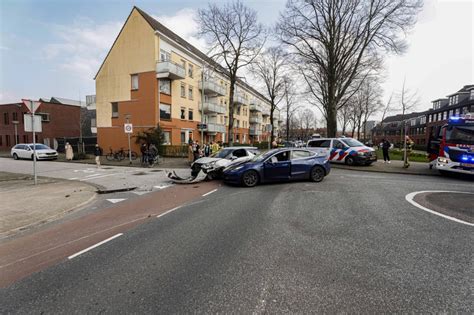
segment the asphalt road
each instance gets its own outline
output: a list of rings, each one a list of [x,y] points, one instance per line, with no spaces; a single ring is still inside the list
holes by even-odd
[[[140,226],[88,252],[36,274],[0,291],[0,313],[237,313],[410,312],[474,312],[472,293],[474,277],[473,250],[474,237],[473,228],[421,210],[406,201],[405,196],[413,191],[442,190],[474,192],[473,183],[452,179],[335,170],[321,183],[300,183],[265,185],[250,189],[224,186],[197,201]]]

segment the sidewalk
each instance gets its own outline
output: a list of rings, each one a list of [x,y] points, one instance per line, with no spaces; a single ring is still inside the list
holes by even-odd
[[[38,185],[34,185],[32,177],[28,175],[0,172],[0,240],[13,235],[29,228],[36,226],[58,219],[71,212],[78,209],[92,201],[96,195],[96,188],[88,184],[58,179],[38,177]]]
[[[410,162],[410,166],[407,168],[403,168],[403,161],[392,160],[390,164],[386,164],[379,160],[378,161],[369,166],[350,166],[343,164],[331,164],[332,168],[346,169],[358,171],[377,172],[387,173],[406,174],[417,175],[436,176],[440,176],[440,174],[437,170],[433,169],[429,169],[429,163],[414,162]]]

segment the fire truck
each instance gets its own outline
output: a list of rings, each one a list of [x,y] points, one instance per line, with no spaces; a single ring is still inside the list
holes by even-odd
[[[454,172],[474,175],[474,113],[469,113],[460,116],[450,117],[447,124],[433,128],[430,136],[430,140],[428,144],[428,151],[430,159],[430,168],[435,168],[442,173]]]

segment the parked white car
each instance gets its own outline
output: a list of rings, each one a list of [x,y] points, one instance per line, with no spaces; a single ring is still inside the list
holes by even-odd
[[[18,144],[14,146],[11,150],[11,155],[15,160],[20,159],[33,159],[33,152],[35,151],[32,149],[35,148],[37,161],[38,160],[52,160],[58,158],[58,152],[43,144],[36,144],[34,148],[31,142],[30,144]]]

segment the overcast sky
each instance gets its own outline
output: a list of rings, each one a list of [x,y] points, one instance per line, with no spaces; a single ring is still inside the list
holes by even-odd
[[[194,37],[197,26],[194,20],[197,8],[206,6],[209,1],[187,0],[122,1],[114,0],[0,0],[0,103],[18,101],[22,98],[33,98],[56,96],[84,100],[86,95],[95,93],[95,84],[93,78],[133,6],[136,5],[200,48],[204,48],[204,42]],[[387,57],[384,90],[385,100],[394,91],[400,90],[405,77],[407,86],[418,93],[420,100],[418,110],[428,109],[430,101],[456,91],[464,85],[474,83],[474,65],[473,61],[474,45],[474,0],[425,0],[425,6],[414,29],[408,36],[409,49],[404,55]],[[242,0],[246,4],[258,11],[259,18],[264,24],[271,25],[278,19],[279,13],[284,7],[286,0]]]

